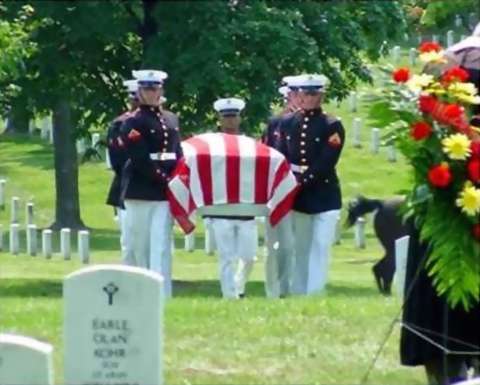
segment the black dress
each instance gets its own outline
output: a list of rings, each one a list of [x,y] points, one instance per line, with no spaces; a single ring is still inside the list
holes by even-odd
[[[444,297],[438,296],[424,267],[425,260],[428,253],[428,245],[419,241],[419,231],[410,222],[409,227],[410,242],[408,254],[405,287],[405,305],[402,320],[403,324],[401,332],[401,363],[408,366],[425,365],[433,360],[443,359],[444,355],[443,350],[424,340],[406,327],[412,328],[426,336],[435,343],[452,351],[473,352],[480,352],[480,304],[475,305],[468,313],[460,306],[454,309],[449,308]],[[457,354],[450,356],[458,358]]]

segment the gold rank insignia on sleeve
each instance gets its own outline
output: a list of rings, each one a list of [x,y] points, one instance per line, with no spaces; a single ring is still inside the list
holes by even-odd
[[[328,144],[331,146],[336,148],[341,146],[342,142],[342,141],[338,133],[333,133],[328,139]]]

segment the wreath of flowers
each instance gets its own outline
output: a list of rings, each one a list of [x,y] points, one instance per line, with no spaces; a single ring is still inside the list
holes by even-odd
[[[480,104],[480,97],[474,84],[468,82],[470,74],[460,67],[447,65],[447,58],[441,46],[434,42],[423,42],[419,48],[419,58],[425,67],[419,74],[406,67],[394,69],[384,67],[383,71],[391,77],[372,99],[370,113],[372,118],[388,129],[387,139],[396,144],[413,168],[413,189],[408,193],[405,207],[406,214],[414,217],[421,231],[421,238],[429,243],[430,250],[426,265],[439,295],[445,295],[452,307],[462,304],[466,309],[479,301],[480,291],[480,128],[470,125],[470,110],[472,105]]]

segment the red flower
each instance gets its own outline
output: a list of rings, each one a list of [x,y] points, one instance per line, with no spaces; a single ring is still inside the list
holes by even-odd
[[[426,138],[430,136],[433,130],[431,125],[426,122],[421,121],[413,124],[412,124],[410,133],[413,139],[417,140],[418,141]]]
[[[468,163],[467,165],[468,175],[469,178],[473,183],[478,184],[480,183],[480,159],[471,159]]]
[[[480,241],[480,224],[475,224],[472,228],[472,234],[475,239],[479,241]]]
[[[449,104],[445,105],[442,112],[446,120],[451,121],[459,118],[463,115],[464,109],[460,106],[456,104]]]
[[[438,43],[434,42],[424,42],[420,45],[419,50],[422,53],[431,52],[433,51],[438,52],[442,50],[442,48]]]
[[[438,104],[439,103],[437,99],[435,97],[428,94],[424,94],[419,96],[419,108],[421,112],[426,113],[432,113]]]
[[[408,81],[410,77],[410,71],[408,68],[404,67],[403,67],[396,70],[392,73],[392,77],[395,82],[400,83],[404,83]]]
[[[480,141],[472,141],[471,144],[471,154],[472,158],[479,158],[480,160]]]
[[[432,186],[440,188],[445,188],[450,184],[452,179],[452,175],[448,164],[441,164],[432,167],[428,173],[428,179]]]
[[[455,81],[464,82],[468,80],[470,75],[467,71],[462,68],[458,66],[456,66],[444,72],[442,76],[442,81],[446,83],[450,83]]]

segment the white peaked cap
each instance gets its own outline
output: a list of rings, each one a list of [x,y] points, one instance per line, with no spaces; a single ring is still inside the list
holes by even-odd
[[[220,113],[238,113],[244,109],[245,108],[245,104],[244,100],[237,98],[221,98],[223,99],[218,99],[214,104],[213,106],[216,111]]]
[[[144,70],[136,70],[132,71],[132,74],[135,79],[140,83],[153,83],[162,84],[167,77],[168,77],[168,73],[158,70],[150,70],[146,69]]]
[[[297,80],[297,83],[298,87],[303,88],[310,88],[325,89],[328,84],[329,79],[325,76],[320,74],[303,74],[305,75],[300,75]]]
[[[138,90],[138,83],[136,79],[132,79],[134,80],[125,80],[123,83],[124,87],[126,88],[129,93],[136,93]]]
[[[289,92],[290,92],[290,90],[288,86],[283,86],[278,88],[278,92],[285,98],[287,97]]]
[[[299,86],[299,82],[301,77],[301,75],[297,75],[293,76],[286,76],[282,78],[282,82],[286,84],[287,87],[291,88],[295,88]]]

